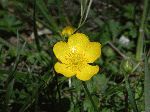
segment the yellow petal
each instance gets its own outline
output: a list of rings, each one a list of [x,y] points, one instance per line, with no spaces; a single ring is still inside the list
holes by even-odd
[[[87,59],[88,63],[92,63],[97,59],[100,57],[101,53],[101,44],[97,42],[89,42],[89,44],[87,46],[85,53],[85,58]]]
[[[62,74],[66,77],[70,77],[76,74],[72,71],[72,70],[68,68],[68,65],[57,62],[54,67],[55,71],[58,73]]]
[[[83,81],[89,80],[93,75],[97,74],[99,70],[99,66],[92,66],[88,64],[80,71],[79,70],[76,76],[77,78]]]
[[[74,53],[75,52],[83,52],[84,49],[85,51],[86,46],[89,42],[89,41],[88,37],[84,34],[80,33],[76,33],[76,34],[71,35],[68,40],[68,44],[70,49],[70,51]]]
[[[66,42],[60,41],[59,43],[58,41],[55,45],[54,44],[53,51],[55,55],[58,59],[59,60],[63,63],[67,63],[66,56],[68,53],[68,47]]]

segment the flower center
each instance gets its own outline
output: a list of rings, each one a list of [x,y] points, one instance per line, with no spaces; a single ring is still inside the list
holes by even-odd
[[[65,65],[68,65],[68,69],[72,69],[71,70],[76,72],[78,71],[81,71],[82,67],[83,69],[87,63],[86,59],[84,55],[85,54],[81,54],[74,52],[76,53],[73,52],[71,53],[69,53],[66,58],[66,59],[68,63]]]

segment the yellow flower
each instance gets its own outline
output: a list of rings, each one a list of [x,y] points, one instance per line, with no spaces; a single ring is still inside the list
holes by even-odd
[[[59,62],[56,63],[54,67],[56,72],[62,74],[67,77],[71,77],[75,75],[76,75],[77,78],[84,81],[88,80],[99,71],[99,66],[93,66],[88,63],[93,63],[94,61],[100,57],[101,53],[101,44],[97,42],[90,42],[88,38],[85,34],[79,33],[77,33],[72,35],[68,38],[68,42],[65,42],[61,41],[56,43],[53,48],[54,53],[57,58],[58,58]]]
[[[72,27],[72,26],[68,26],[64,28],[61,33],[63,37],[64,36],[67,36],[68,37],[74,33],[75,32],[75,28]]]

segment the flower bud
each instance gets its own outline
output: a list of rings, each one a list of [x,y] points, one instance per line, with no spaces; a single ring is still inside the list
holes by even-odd
[[[127,59],[125,60],[123,60],[121,64],[121,66],[122,70],[126,73],[131,73],[133,68],[133,65],[131,61]]]
[[[70,26],[66,26],[65,29],[64,27],[61,33],[62,36],[68,37],[72,35],[74,33],[76,29],[74,27]]]

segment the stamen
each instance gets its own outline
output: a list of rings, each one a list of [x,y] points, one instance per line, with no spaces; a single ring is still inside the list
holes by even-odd
[[[85,57],[85,54],[84,53],[82,54],[75,53],[71,52],[73,53],[68,53],[65,57],[66,61],[67,59],[67,64],[66,64],[68,69],[72,70],[73,71],[81,71],[81,69],[85,67],[86,62],[87,63],[86,59],[87,60]]]

